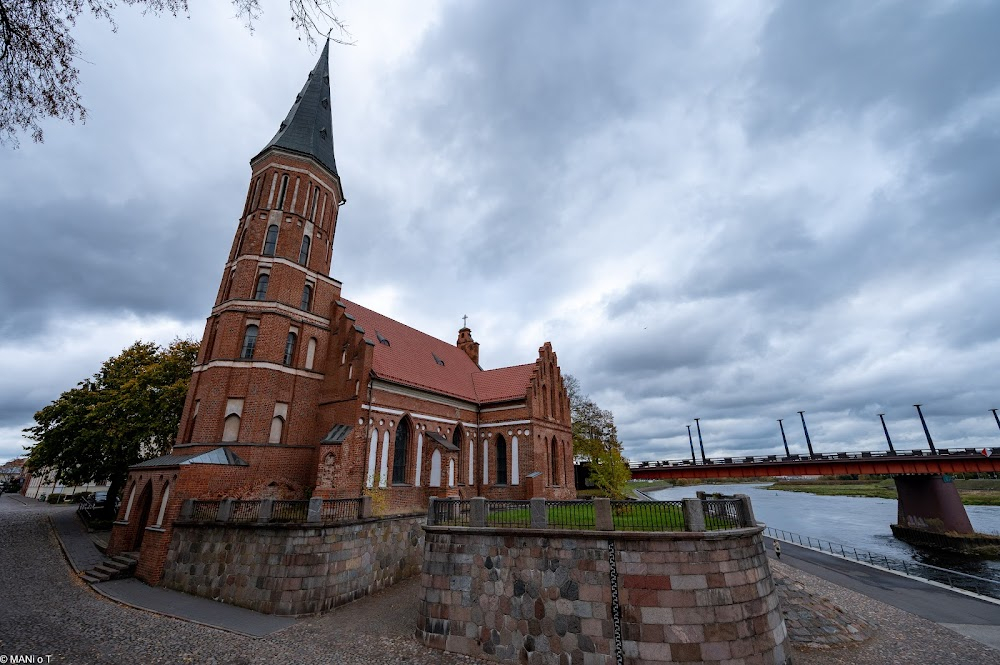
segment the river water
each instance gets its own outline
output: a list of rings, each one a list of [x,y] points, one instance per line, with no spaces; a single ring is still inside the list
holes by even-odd
[[[929,564],[1000,581],[1000,562],[955,554],[947,554],[916,548],[894,538],[889,525],[897,520],[897,504],[895,500],[858,497],[822,496],[799,492],[767,490],[765,484],[706,485],[678,487],[648,492],[654,500],[676,500],[695,497],[695,491],[729,494],[745,494],[750,497],[756,519],[768,526],[799,534],[854,547],[900,560]],[[985,533],[1000,533],[1000,506],[966,506],[975,531]]]

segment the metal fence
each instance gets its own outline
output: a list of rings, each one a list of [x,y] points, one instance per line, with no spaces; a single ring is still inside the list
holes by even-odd
[[[434,524],[440,525],[461,526],[469,526],[470,522],[470,502],[466,501],[449,499],[435,501],[433,508],[434,511],[433,516]]]
[[[531,527],[531,520],[530,501],[516,500],[486,500],[486,521],[489,526],[504,527]]]
[[[362,498],[351,498],[349,499],[328,499],[323,501],[321,513],[321,519],[325,522],[340,522],[353,521],[360,518],[361,512]]]
[[[194,500],[191,519],[198,521],[214,521],[217,519],[220,501]]]
[[[581,529],[595,529],[595,516],[593,503],[589,501],[546,501],[548,526],[554,528]]]
[[[611,501],[612,517],[615,530],[658,531],[683,531],[686,527],[683,512],[683,501]]]
[[[271,522],[305,522],[308,517],[309,501],[295,500],[275,500],[272,504],[270,519]]]
[[[779,540],[871,565],[875,567],[908,575],[996,599],[1000,599],[1000,581],[990,579],[918,562],[897,559],[851,546],[770,527],[766,527],[765,534],[773,539]]]
[[[704,508],[705,526],[707,531],[724,530],[753,526],[751,516],[747,513],[743,501],[736,499],[706,499],[701,502]]]
[[[232,502],[232,508],[229,521],[234,522],[254,522],[259,520],[259,511],[261,502],[256,500],[237,500]]]

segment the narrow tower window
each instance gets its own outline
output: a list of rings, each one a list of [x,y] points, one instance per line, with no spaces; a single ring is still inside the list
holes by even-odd
[[[305,265],[308,259],[309,254],[310,242],[310,236],[304,236],[301,244],[299,257],[298,261],[301,265]]]
[[[307,311],[311,311],[311,307],[313,288],[310,284],[306,284],[303,290],[300,309]]]
[[[315,217],[317,209],[319,199],[320,195],[320,190],[317,186],[314,190],[312,205],[310,216],[310,221],[315,221]]]
[[[277,204],[277,209],[282,210],[286,195],[289,178],[287,174],[282,176],[278,199]]]
[[[251,359],[253,358],[259,330],[258,326],[252,324],[247,326],[241,352],[241,359]]]
[[[269,280],[269,274],[263,273],[258,278],[254,296],[254,300],[264,300],[266,297]]]
[[[290,366],[293,362],[297,336],[295,332],[289,332],[287,337],[284,358],[284,364]]]
[[[410,426],[408,418],[404,418],[399,424],[396,432],[393,459],[392,480],[393,484],[398,484],[405,483],[406,467],[408,452],[408,445],[410,437]]]
[[[278,225],[273,224],[268,227],[263,250],[263,255],[268,256],[274,256],[275,252],[278,232]]]

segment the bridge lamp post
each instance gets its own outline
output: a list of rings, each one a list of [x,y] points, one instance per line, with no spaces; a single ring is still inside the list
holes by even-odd
[[[781,431],[783,442],[784,447],[786,452],[786,457],[790,457],[790,453],[785,432],[783,426],[782,419],[778,419],[779,426]]]
[[[924,432],[932,454],[936,454],[936,449],[933,442],[920,407],[920,404],[914,404],[915,408],[917,409]]]
[[[703,463],[707,463],[707,461],[704,449],[702,435],[700,428],[700,418],[694,418],[696,425],[697,430],[699,437],[699,444]]]
[[[689,442],[691,450],[692,458],[692,464],[696,464],[696,457],[693,445],[693,441],[692,436],[690,425],[687,425],[687,427],[689,438]]]
[[[878,414],[880,418],[887,442],[891,453],[896,454],[889,434],[887,428],[884,418],[884,413],[882,414]]]
[[[810,458],[814,457],[814,454],[810,438],[804,417],[804,412],[802,411],[797,412],[800,416],[809,452]]]

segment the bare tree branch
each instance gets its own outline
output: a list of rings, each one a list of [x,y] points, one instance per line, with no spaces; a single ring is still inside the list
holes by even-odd
[[[0,143],[18,147],[20,133],[28,132],[36,143],[45,139],[40,122],[46,118],[85,122],[87,115],[78,91],[80,80],[75,61],[82,56],[72,34],[79,16],[86,12],[109,23],[112,31],[118,30],[112,14],[119,5],[140,6],[145,14],[178,16],[189,14],[188,0],[0,0]],[[288,0],[291,19],[301,38],[314,47],[317,37],[327,36],[335,29],[339,37],[330,37],[335,43],[350,44],[348,28],[334,13],[335,0]],[[237,15],[251,31],[263,14],[259,0],[231,0]]]

